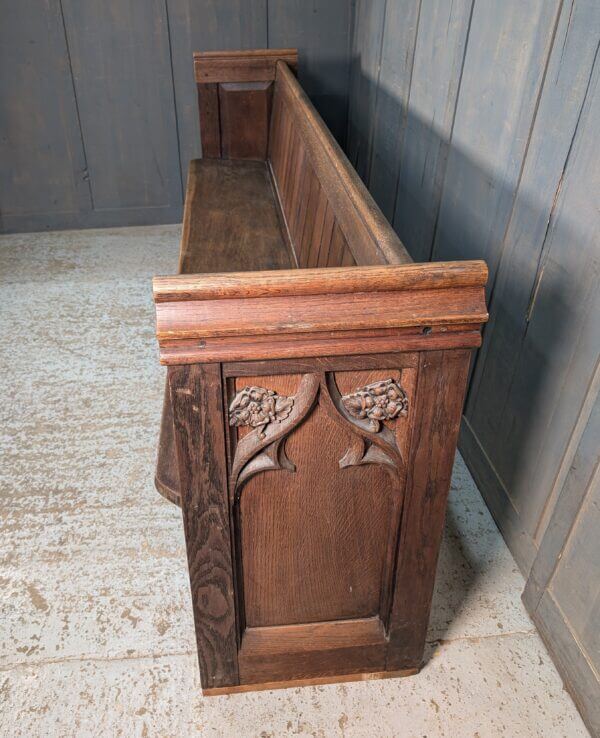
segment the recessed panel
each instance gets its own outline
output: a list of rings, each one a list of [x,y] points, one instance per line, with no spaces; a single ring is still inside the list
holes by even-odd
[[[241,82],[239,83],[223,83],[219,85],[219,106],[221,133],[221,149],[223,158],[238,159],[266,160],[267,152],[270,114],[273,82]]]
[[[241,486],[236,519],[236,541],[240,578],[243,588],[244,621],[246,628],[380,616],[383,620],[390,586],[403,489],[402,470],[387,463],[382,456],[360,464],[361,448],[368,449],[361,434],[354,432],[352,423],[336,421],[336,410],[323,375],[310,412],[281,443],[285,458],[282,468],[263,471],[251,477]],[[406,381],[412,399],[415,370],[387,370],[374,372],[339,372],[337,381],[341,394],[347,393],[379,380]],[[273,390],[285,415],[285,398],[293,398],[301,388],[302,377],[298,374],[275,377],[247,377],[236,380],[236,393],[250,386]],[[407,433],[399,429],[408,426],[408,417],[404,415],[389,423],[394,441],[402,453],[406,445]],[[258,430],[242,425],[236,434],[240,439]]]

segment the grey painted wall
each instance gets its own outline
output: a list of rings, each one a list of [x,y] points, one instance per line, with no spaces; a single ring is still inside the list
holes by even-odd
[[[300,77],[311,98],[341,143],[345,140],[352,0],[102,0],[0,0],[0,232],[176,222],[181,218],[183,185],[189,160],[201,154],[192,59],[193,50],[275,47],[298,47],[300,54]]]
[[[597,523],[598,487],[574,473],[583,446],[588,470],[600,464],[598,424],[589,424],[600,386],[600,158],[598,154],[600,123],[600,3],[590,0],[357,0],[353,39],[347,152],[415,260],[482,258],[489,264],[489,322],[482,347],[474,359],[460,448],[521,570],[555,572],[537,586],[548,588],[528,605],[551,646],[555,635],[555,655],[591,726],[600,722],[598,591],[600,564]],[[559,552],[569,549],[572,555],[559,565]],[[559,625],[556,613],[564,607],[565,622]],[[571,502],[576,488],[579,502]]]

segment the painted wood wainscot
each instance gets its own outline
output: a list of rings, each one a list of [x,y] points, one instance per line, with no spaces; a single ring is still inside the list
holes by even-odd
[[[421,665],[448,491],[472,349],[481,345],[481,324],[487,320],[485,293],[487,267],[480,261],[414,264],[294,78],[295,50],[195,54],[195,66],[205,158],[190,164],[179,275],[153,280],[160,359],[169,367],[156,480],[159,491],[182,508],[203,693],[208,695],[255,689],[415,674]]]

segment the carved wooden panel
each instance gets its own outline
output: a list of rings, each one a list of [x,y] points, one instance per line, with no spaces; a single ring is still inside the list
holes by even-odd
[[[230,494],[233,498],[235,542],[243,628],[377,617],[384,623],[389,613],[395,553],[405,478],[409,396],[414,390],[415,368],[400,370],[322,372],[276,376],[239,377],[229,388],[231,436]],[[398,387],[402,382],[402,397],[406,401],[394,418],[383,419],[376,429],[371,419],[353,418],[344,405],[342,394],[383,382]],[[249,424],[240,423],[240,405],[247,409],[249,400],[256,405],[242,416]],[[292,404],[281,401],[284,411],[277,418],[277,398],[287,398]],[[269,423],[261,422],[270,413]]]

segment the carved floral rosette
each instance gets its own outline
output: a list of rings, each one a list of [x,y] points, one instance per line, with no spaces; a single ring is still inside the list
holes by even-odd
[[[259,437],[263,438],[265,429],[268,424],[276,421],[280,422],[289,416],[294,403],[294,398],[278,395],[275,391],[260,387],[252,386],[244,388],[236,394],[229,408],[229,425],[234,426],[249,426],[259,429]]]
[[[379,428],[382,421],[395,419],[401,416],[406,416],[408,412],[408,398],[405,392],[395,380],[391,378],[369,384],[341,398],[346,411],[353,417],[362,420],[367,420],[371,422],[372,429],[376,432]]]

